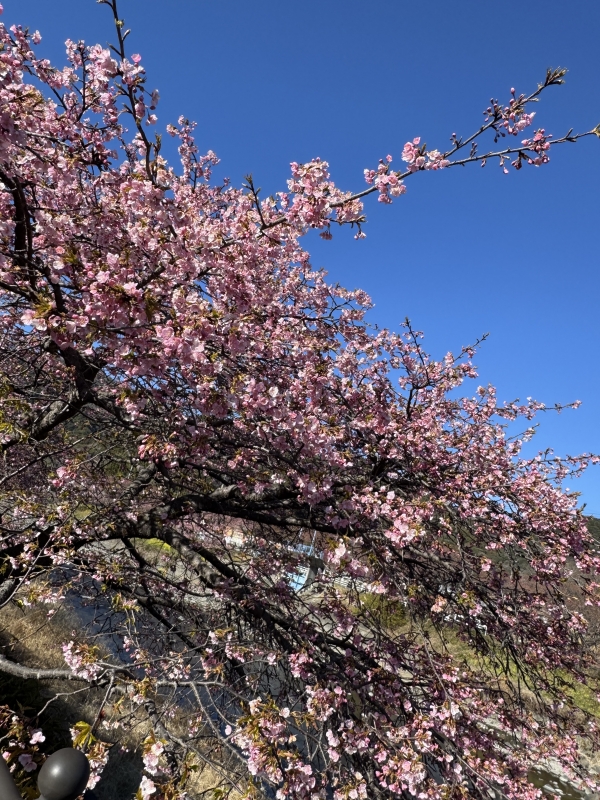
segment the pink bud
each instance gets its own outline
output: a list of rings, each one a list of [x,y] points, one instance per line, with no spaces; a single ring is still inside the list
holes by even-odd
[[[131,56],[131,60],[136,64],[138,64],[141,62],[142,58],[140,54],[134,54]]]

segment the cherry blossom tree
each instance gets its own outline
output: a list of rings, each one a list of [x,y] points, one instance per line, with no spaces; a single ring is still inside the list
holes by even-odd
[[[139,798],[184,796],[186,778],[197,765],[210,764],[225,792],[282,798],[537,798],[541,793],[527,780],[532,768],[552,757],[570,780],[598,788],[583,766],[585,753],[600,743],[595,714],[578,706],[574,687],[595,687],[583,609],[600,605],[599,554],[574,496],[560,488],[566,475],[580,472],[594,457],[522,456],[540,402],[499,403],[492,386],[458,390],[476,375],[473,346],[435,361],[423,349],[422,336],[407,323],[399,333],[371,329],[364,319],[369,297],[328,283],[300,242],[312,228],[328,239],[337,225],[364,237],[363,199],[371,193],[388,204],[421,172],[496,161],[504,171],[546,165],[553,146],[600,134],[598,129],[556,137],[534,127],[532,106],[548,88],[562,83],[565,70],[550,70],[535,91],[491,102],[478,129],[467,138],[453,134],[447,150],[429,150],[417,137],[405,145],[396,170],[390,155],[365,172],[366,188],[350,193],[333,184],[327,162],[293,163],[287,191],[263,199],[250,176],[241,188],[211,180],[215,153],[199,154],[188,119],[166,127],[179,148],[180,167],[168,165],[154,130],[158,92],[148,90],[141,55],[127,55],[127,31],[113,0],[100,0],[114,16],[117,43],[110,49],[67,40],[67,66],[60,69],[34,54],[40,33],[0,26],[0,446],[2,451],[0,603],[56,604],[65,598],[111,635],[111,647],[82,636],[63,643],[65,669],[41,669],[0,656],[0,671],[97,692],[98,718],[73,732],[80,747],[102,739],[102,731],[149,722]],[[13,732],[12,762],[33,773],[44,734],[4,709]],[[312,581],[299,590],[293,575],[310,565]]]

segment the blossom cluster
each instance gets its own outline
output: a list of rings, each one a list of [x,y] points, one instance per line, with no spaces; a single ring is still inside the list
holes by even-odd
[[[74,674],[87,680],[95,680],[102,671],[102,666],[96,663],[96,655],[93,648],[87,645],[77,645],[73,640],[62,645],[63,658]]]

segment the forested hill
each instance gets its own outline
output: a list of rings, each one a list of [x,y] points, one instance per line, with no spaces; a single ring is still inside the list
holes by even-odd
[[[586,517],[588,529],[597,541],[600,541],[600,519],[592,516]]]

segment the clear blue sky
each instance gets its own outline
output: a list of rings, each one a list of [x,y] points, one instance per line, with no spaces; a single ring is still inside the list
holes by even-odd
[[[149,87],[160,89],[159,126],[183,114],[198,121],[199,147],[216,151],[223,161],[217,173],[239,183],[249,171],[267,193],[284,188],[290,162],[319,156],[330,162],[334,179],[344,189],[363,189],[362,171],[390,152],[398,163],[403,143],[419,134],[431,147],[445,148],[451,133],[468,134],[479,124],[491,96],[507,99],[510,87],[526,92],[534,88],[549,66],[568,66],[567,85],[549,90],[538,107],[537,124],[558,136],[569,129],[586,130],[600,122],[600,3],[589,0],[549,0],[532,8],[511,0],[496,4],[478,1],[411,3],[400,0],[295,0],[121,0],[121,14],[132,31],[131,52],[140,52],[149,74]],[[332,242],[308,241],[315,265],[326,267],[332,280],[368,290],[376,304],[370,320],[394,329],[407,315],[425,333],[428,349],[437,356],[471,342],[486,331],[491,336],[476,358],[482,381],[496,384],[501,399],[532,396],[549,404],[581,399],[581,409],[542,417],[534,449],[553,447],[558,454],[600,451],[599,213],[600,141],[591,139],[554,149],[549,166],[504,175],[496,165],[415,176],[408,184],[408,193],[389,207],[368,201],[367,239],[356,243],[347,231],[335,232]],[[40,30],[44,39],[37,51],[62,63],[62,43],[66,37],[104,43],[112,38],[108,9],[88,0],[4,0],[4,23],[18,22]],[[600,516],[600,471],[598,467],[570,487],[581,492],[588,511]]]

